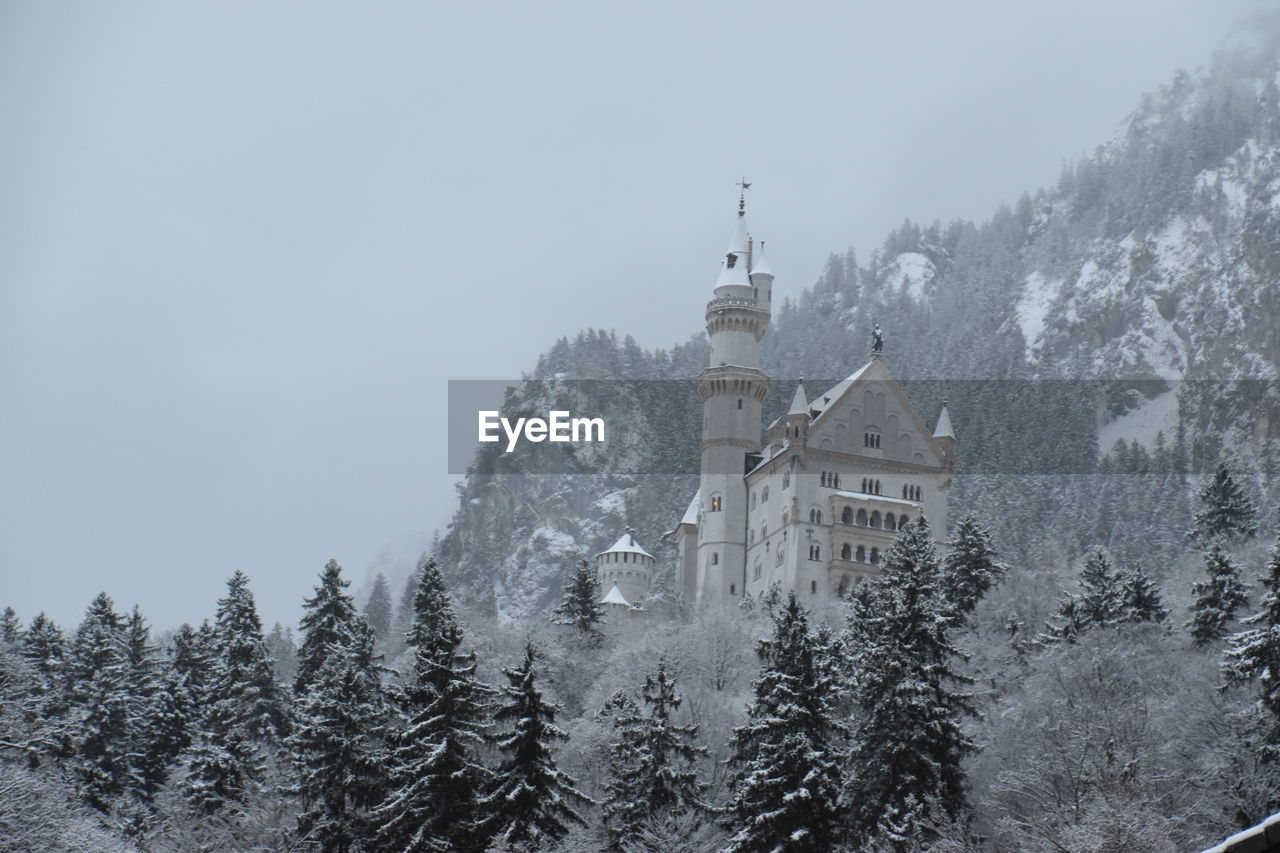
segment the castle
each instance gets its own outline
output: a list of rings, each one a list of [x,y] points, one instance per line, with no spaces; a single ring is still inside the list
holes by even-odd
[[[772,381],[760,368],[759,346],[770,320],[774,275],[746,227],[744,200],[740,198],[736,226],[705,316],[711,347],[710,363],[696,379],[704,411],[699,488],[676,527],[679,590],[688,602],[706,602],[760,595],[775,584],[798,595],[841,595],[851,585],[879,573],[879,561],[901,525],[923,513],[940,541],[946,530],[947,501],[956,444],[945,402],[931,432],[908,402],[882,359],[882,339],[877,326],[869,362],[828,390],[811,399],[799,381],[788,412],[768,425],[761,445],[762,407]],[[655,561],[629,533],[595,558],[605,605],[641,607]]]

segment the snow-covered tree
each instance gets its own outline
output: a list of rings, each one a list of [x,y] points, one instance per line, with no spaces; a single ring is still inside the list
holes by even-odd
[[[32,621],[22,636],[20,647],[22,655],[32,667],[34,678],[31,687],[39,721],[33,728],[32,737],[43,753],[64,758],[70,753],[69,734],[66,725],[66,716],[69,710],[69,701],[66,638],[61,628],[41,611]]]
[[[938,589],[940,572],[928,522],[922,517],[905,524],[884,556],[882,574],[871,595],[863,598],[849,617],[857,623],[850,639],[856,713],[845,780],[844,801],[853,838],[863,842],[879,835],[896,844],[921,828],[937,807],[953,819],[964,805],[964,777],[961,761],[975,747],[961,728],[964,717],[975,714],[969,695],[962,690],[969,681],[956,670],[962,656],[948,636],[949,617]]]
[[[726,849],[733,851],[820,851],[830,847],[838,823],[840,783],[839,757],[843,748],[844,730],[834,717],[833,705],[837,688],[832,662],[826,659],[825,650],[809,628],[807,613],[791,592],[783,604],[775,609],[773,637],[761,641],[758,651],[763,667],[754,685],[755,698],[748,711],[748,722],[735,730],[732,743],[733,795],[725,810],[729,817],[727,824],[734,833]]]
[[[1189,535],[1193,540],[1205,546],[1220,540],[1228,544],[1251,539],[1257,532],[1256,518],[1257,510],[1242,488],[1235,480],[1225,462],[1220,462],[1199,493],[1200,506],[1195,515],[1192,529]]]
[[[489,688],[476,679],[474,655],[461,651],[463,635],[438,566],[424,556],[414,576],[419,584],[414,600],[415,617],[406,641],[413,652],[413,673],[398,701],[409,722],[397,735],[390,759],[388,796],[376,809],[372,818],[379,827],[371,847],[376,850],[416,853],[423,851],[472,850],[483,842],[477,830],[476,797],[490,775],[477,759],[477,750],[484,742]]]
[[[204,710],[197,735],[188,753],[184,793],[197,809],[213,813],[229,803],[242,802],[261,780],[280,740],[289,730],[289,710],[285,695],[276,680],[247,576],[238,570],[228,582],[228,595],[219,601],[212,637],[213,647],[210,677],[202,698]]]
[[[1141,565],[1134,565],[1123,573],[1120,595],[1120,619],[1127,622],[1162,622],[1168,617],[1168,611],[1163,605],[1159,590]]]
[[[353,598],[345,592],[350,582],[341,576],[341,567],[336,560],[330,559],[322,571],[320,584],[315,588],[315,594],[304,601],[301,628],[303,639],[297,655],[298,664],[294,688],[295,695],[303,695],[325,663],[328,655],[332,649],[347,650],[355,645],[354,626],[358,616]]]
[[[967,618],[987,591],[1007,572],[1007,568],[998,562],[989,531],[979,524],[975,516],[969,515],[960,521],[948,545],[948,551],[942,563],[942,595],[962,621]]]
[[[537,654],[533,644],[528,642],[520,665],[502,670],[509,682],[501,689],[504,697],[495,714],[496,720],[510,726],[496,741],[504,757],[479,805],[484,815],[484,835],[500,848],[546,849],[565,836],[571,824],[585,824],[580,809],[591,803],[591,799],[577,789],[575,780],[559,769],[554,756],[554,743],[568,738],[555,724],[557,707],[546,700],[537,685]]]
[[[10,643],[14,643],[19,640],[21,632],[21,623],[15,610],[11,607],[6,607],[3,612],[0,612],[0,642]]]
[[[664,659],[660,658],[656,672],[647,676],[640,695],[646,708],[644,713],[626,694],[616,694],[605,709],[613,724],[618,740],[610,748],[611,779],[603,806],[606,824],[615,843],[620,844],[635,838],[641,827],[663,813],[702,806],[701,795],[705,787],[691,768],[692,762],[709,751],[697,743],[697,726],[677,724],[673,718],[682,703]]]
[[[1266,589],[1259,612],[1243,620],[1244,629],[1228,638],[1222,668],[1228,682],[1234,684],[1257,681],[1259,694],[1258,705],[1267,723],[1266,750],[1269,758],[1280,757],[1280,539],[1272,549],[1263,580]]]
[[[600,596],[595,574],[590,568],[588,561],[582,560],[579,565],[563,588],[564,596],[561,603],[554,612],[553,621],[557,624],[570,626],[578,630],[583,637],[593,642],[599,640],[601,633],[599,626],[603,618],[604,608],[599,602]]]
[[[1081,634],[1091,628],[1115,624],[1122,616],[1124,584],[1121,575],[1113,570],[1105,552],[1096,548],[1086,557],[1079,574],[1079,593],[1066,597],[1060,604],[1057,612],[1046,629],[1044,639],[1073,641]]]
[[[388,583],[383,573],[379,572],[376,576],[368,599],[364,607],[364,615],[379,642],[386,642],[390,636],[392,628],[392,603]]]
[[[1219,542],[1215,542],[1204,556],[1206,578],[1195,583],[1192,588],[1193,601],[1190,608],[1191,617],[1187,625],[1193,638],[1197,645],[1204,645],[1227,635],[1238,610],[1248,604],[1248,588],[1240,581],[1237,568]]]

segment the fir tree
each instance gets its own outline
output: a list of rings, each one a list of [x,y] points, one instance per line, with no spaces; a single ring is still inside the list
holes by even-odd
[[[964,803],[962,758],[975,748],[960,728],[963,717],[975,714],[968,695],[957,690],[970,682],[955,670],[961,654],[946,635],[949,621],[937,587],[939,572],[928,523],[921,517],[904,526],[884,558],[882,576],[874,591],[850,617],[860,623],[849,644],[853,650],[854,698],[860,712],[856,717],[844,791],[853,836],[862,843],[879,834],[898,846],[902,837],[923,832],[923,824],[936,805],[954,819]]]
[[[66,719],[69,710],[68,697],[67,650],[65,637],[60,627],[41,612],[34,618],[21,638],[21,653],[31,666],[36,676],[32,686],[34,703],[39,715],[39,722],[33,733],[33,738],[40,746],[40,751],[63,759],[70,755],[71,749]]]
[[[1086,557],[1079,575],[1080,592],[1064,599],[1042,639],[1074,641],[1079,635],[1092,628],[1112,625],[1123,619],[1125,586],[1123,577],[1113,570],[1105,552],[1097,548]]]
[[[554,612],[553,623],[574,627],[590,642],[597,642],[601,636],[599,625],[603,619],[604,608],[599,602],[599,593],[595,575],[591,570],[587,561],[583,559],[564,588],[564,597],[559,607]]]
[[[1191,617],[1187,625],[1196,644],[1202,646],[1226,636],[1238,610],[1248,604],[1247,587],[1239,580],[1237,568],[1219,543],[1215,542],[1205,556],[1205,579],[1194,584],[1192,590],[1194,600],[1190,607]]]
[[[355,645],[354,624],[358,617],[353,598],[345,592],[350,583],[341,576],[341,566],[331,558],[322,570],[320,585],[315,588],[315,595],[304,600],[304,614],[301,621],[303,640],[297,655],[297,673],[293,688],[296,695],[303,695],[325,663],[331,649],[349,650]]]
[[[660,658],[656,673],[646,676],[641,695],[648,712],[644,713],[624,694],[611,700],[611,715],[620,740],[611,747],[611,779],[604,807],[606,823],[616,844],[631,840],[644,821],[664,813],[701,806],[701,794],[705,788],[690,766],[696,759],[708,753],[707,749],[696,744],[697,727],[679,725],[671,718],[682,702],[668,673],[665,660]]]
[[[385,577],[380,571],[375,577],[373,586],[369,598],[364,607],[364,615],[378,641],[384,643],[389,639],[391,632],[392,606],[389,588]]]
[[[414,601],[415,617],[406,641],[414,653],[414,673],[399,702],[409,721],[405,730],[398,734],[390,761],[388,795],[372,816],[379,827],[372,846],[377,850],[416,853],[423,851],[469,850],[484,846],[476,830],[476,796],[489,774],[477,761],[475,751],[483,742],[489,689],[475,678],[475,656],[461,651],[462,635],[438,566],[424,557],[415,576],[419,583]]]
[[[70,713],[67,729],[67,739],[73,752],[72,762],[82,795],[91,806],[105,812],[111,811],[122,794],[136,784],[131,752],[131,725],[133,710],[129,694],[129,668],[120,619],[106,593],[101,593],[92,602],[72,644],[67,670]]]
[[[297,822],[300,835],[323,850],[345,853],[355,848],[371,831],[369,813],[385,796],[387,749],[384,734],[389,712],[373,655],[373,632],[361,622],[354,626],[352,647],[331,646],[305,694],[300,695],[294,728],[289,741],[298,775],[297,790],[301,797],[303,809]]]
[[[282,690],[275,680],[273,664],[267,651],[260,621],[246,575],[238,571],[229,580],[227,597],[220,599],[212,635],[213,650],[210,678],[202,700],[204,707],[199,736],[189,750],[187,775],[183,783],[184,793],[196,807],[210,814],[231,803],[243,802],[260,781],[277,744],[289,731],[288,707]]]
[[[1140,565],[1135,565],[1124,574],[1120,594],[1120,607],[1119,612],[1122,620],[1128,622],[1162,622],[1168,617],[1168,611],[1163,606],[1159,590]]]
[[[478,804],[485,814],[484,833],[497,846],[515,847],[524,846],[532,850],[544,850],[567,835],[570,824],[586,824],[578,809],[592,801],[576,788],[576,782],[557,767],[553,752],[554,741],[567,739],[567,735],[555,725],[556,706],[546,701],[536,683],[536,652],[531,642],[527,644],[521,665],[503,669],[509,683],[502,688],[506,698],[494,715],[499,722],[509,721],[511,729],[496,741],[505,758],[494,774],[493,782]]]
[[[6,607],[0,615],[0,642],[11,643],[15,643],[19,640],[21,633],[21,624],[16,612],[12,607]]]
[[[960,521],[948,546],[949,550],[943,561],[943,574],[942,591],[945,599],[962,622],[971,615],[979,600],[1008,570],[998,562],[989,531],[980,525],[974,516],[970,515]]]
[[[734,731],[731,762],[736,769],[733,779],[733,797],[725,810],[731,817],[730,826],[737,829],[726,850],[735,851],[821,851],[829,848],[838,819],[840,776],[838,761],[844,731],[834,718],[833,707],[836,688],[832,663],[809,628],[806,612],[791,593],[784,604],[775,609],[773,638],[762,640],[758,651],[763,667],[754,684],[755,699],[748,712],[748,723]]]
[[[190,710],[180,699],[169,692],[163,669],[150,640],[150,629],[136,605],[125,626],[125,650],[127,665],[127,688],[134,713],[131,728],[131,745],[142,794],[148,798],[153,797],[167,780],[173,760],[185,745],[186,721],[183,715]]]
[[[1200,508],[1196,513],[1189,537],[1198,544],[1207,545],[1219,540],[1229,543],[1247,541],[1257,533],[1256,508],[1236,482],[1226,464],[1221,461],[1199,493]]]
[[[1228,638],[1222,669],[1229,685],[1257,680],[1259,693],[1258,706],[1267,721],[1264,754],[1269,759],[1280,757],[1280,539],[1272,549],[1263,580],[1266,590],[1261,602],[1261,611],[1243,620],[1244,629]]]

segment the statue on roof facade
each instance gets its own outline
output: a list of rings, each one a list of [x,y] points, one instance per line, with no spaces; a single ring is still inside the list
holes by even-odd
[[[872,352],[878,354],[882,352],[883,348],[883,335],[880,327],[877,323],[873,329],[872,338]]]

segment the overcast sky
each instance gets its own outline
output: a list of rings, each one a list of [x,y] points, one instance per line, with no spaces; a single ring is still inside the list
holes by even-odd
[[[264,620],[293,622],[326,559],[336,556],[359,585],[373,566],[400,573],[453,507],[442,432],[448,378],[516,378],[558,336],[603,326],[662,347],[695,333],[732,225],[739,175],[749,177],[751,230],[767,242],[781,297],[812,284],[828,254],[854,245],[865,258],[902,219],[986,218],[998,203],[1055,180],[1062,164],[1111,137],[1142,92],[1199,65],[1256,0],[1087,0],[1083,2],[749,3],[36,3],[0,2],[0,479],[0,599],[27,620],[42,608],[70,628],[103,588],[124,608],[139,603],[158,629],[209,616],[235,568],[250,574]]]

